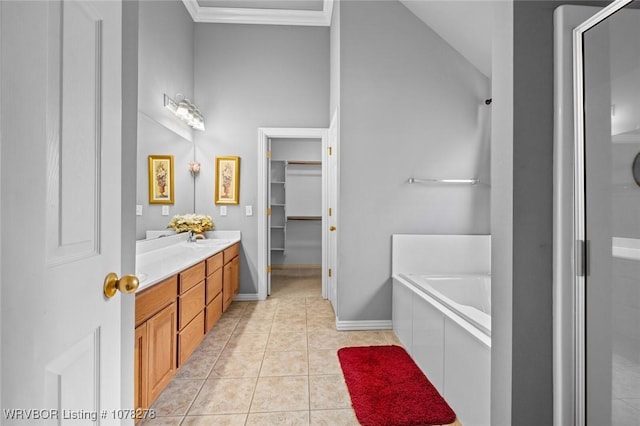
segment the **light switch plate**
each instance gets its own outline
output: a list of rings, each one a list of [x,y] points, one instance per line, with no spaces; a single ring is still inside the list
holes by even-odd
[[[169,214],[169,206],[162,206],[162,213],[160,213],[164,216],[168,216]]]
[[[220,216],[226,216],[227,214],[227,206],[220,206]]]
[[[136,205],[136,215],[138,216],[142,216],[143,212],[143,206],[141,205]]]
[[[253,205],[246,205],[245,208],[246,216],[251,216],[253,215],[252,206]]]

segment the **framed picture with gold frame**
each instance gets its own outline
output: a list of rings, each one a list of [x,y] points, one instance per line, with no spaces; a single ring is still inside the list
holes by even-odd
[[[148,155],[149,187],[149,204],[174,204],[174,157],[171,155]]]
[[[239,183],[240,161],[240,157],[234,156],[220,156],[216,158],[216,171],[215,194],[215,204],[239,204]]]

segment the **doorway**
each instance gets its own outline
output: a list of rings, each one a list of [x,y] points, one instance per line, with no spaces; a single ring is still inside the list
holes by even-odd
[[[270,252],[271,278],[268,284],[268,296],[285,291],[289,294],[297,294],[301,296],[321,296],[322,244],[322,152],[321,139],[311,138],[297,139],[289,138],[283,139],[269,138],[268,179],[268,244]]]
[[[329,192],[328,150],[329,142],[327,129],[292,128],[259,128],[259,154],[258,187],[259,229],[258,236],[259,256],[258,261],[259,281],[258,298],[265,301],[270,292],[274,259],[283,264],[285,254],[286,228],[290,221],[294,227],[319,225],[321,238],[320,258],[322,283],[322,297],[328,299],[328,259],[331,255],[331,248],[329,244],[328,214],[330,207],[334,215],[336,194]],[[272,140],[282,144],[303,140],[320,142],[320,159],[293,160],[277,157],[278,164],[272,164],[273,151],[271,147]],[[305,179],[317,179],[318,167],[320,172],[319,187],[320,200],[315,199],[312,203],[304,200],[305,193],[304,189]],[[288,198],[295,201],[293,205],[288,204],[284,186],[289,175],[295,180],[289,182],[289,188],[303,198]],[[292,171],[297,170],[298,176],[294,177],[295,173],[287,175],[290,166]],[[272,170],[272,166],[282,167],[281,171]],[[282,192],[272,194],[272,190]],[[296,185],[302,186],[296,190]],[[279,177],[272,180],[272,176]]]

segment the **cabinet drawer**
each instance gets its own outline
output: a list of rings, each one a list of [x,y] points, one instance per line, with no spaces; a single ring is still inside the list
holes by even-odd
[[[209,276],[215,272],[217,270],[223,266],[223,253],[221,252],[217,254],[213,256],[212,256],[206,260],[206,272],[207,276]]]
[[[223,283],[223,270],[224,269],[220,268],[211,275],[206,278],[206,304],[208,304],[222,291]]]
[[[179,332],[178,339],[178,364],[181,365],[185,362],[194,350],[204,338],[204,327],[205,313],[203,309],[183,330]]]
[[[226,264],[230,261],[235,257],[238,256],[239,250],[239,243],[237,243],[232,246],[228,248],[223,251],[224,257],[223,255],[224,260],[224,264]]]
[[[173,276],[136,294],[135,303],[135,322],[136,326],[149,318],[166,306],[175,301],[177,296],[177,276]]]
[[[181,331],[198,313],[204,309],[205,303],[205,284],[203,280],[199,284],[179,296],[178,300],[179,300],[178,310],[179,316],[178,326]]]
[[[205,318],[206,323],[205,326],[205,332],[209,332],[220,318],[222,314],[222,293],[219,293],[213,300],[212,302],[207,305],[205,313],[206,313]]]
[[[179,293],[182,294],[199,283],[204,280],[205,276],[205,262],[201,262],[184,271],[179,274]]]

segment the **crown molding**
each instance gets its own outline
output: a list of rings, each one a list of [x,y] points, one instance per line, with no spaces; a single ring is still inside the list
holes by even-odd
[[[222,23],[245,24],[278,25],[311,26],[330,26],[333,9],[334,0],[323,0],[323,11],[268,9],[236,8],[204,7],[199,4],[197,0],[182,0],[187,10],[191,16],[194,22],[203,23]]]

